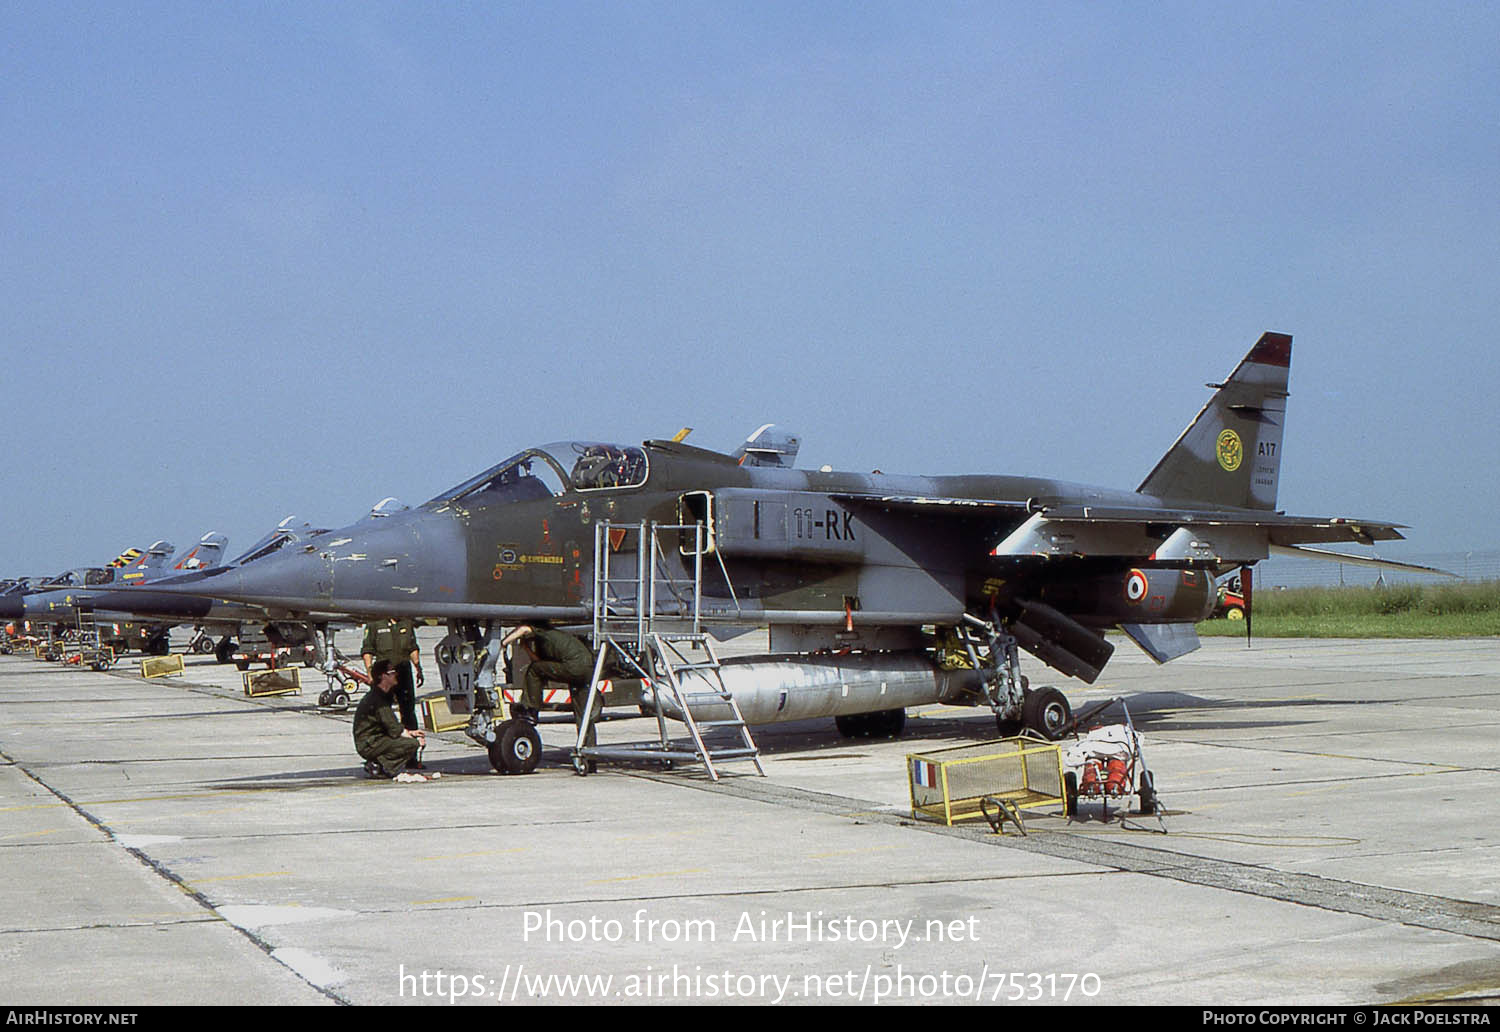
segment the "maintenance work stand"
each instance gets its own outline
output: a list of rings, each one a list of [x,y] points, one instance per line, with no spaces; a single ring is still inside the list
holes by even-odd
[[[705,554],[713,554],[727,585],[729,576],[717,554],[707,552],[703,523],[664,524],[644,521],[625,525],[601,521],[595,527],[591,642],[596,659],[579,721],[577,740],[572,753],[575,770],[584,775],[594,769],[598,760],[657,761],[669,767],[680,762],[700,762],[711,779],[717,781],[724,763],[747,760],[764,777],[758,749],[733,695],[726,686],[711,635],[704,631],[701,604]],[[656,717],[657,738],[639,743],[597,745],[595,725],[610,685],[608,671],[627,671],[643,680],[643,708]],[[691,568],[692,577],[674,577],[663,542],[677,546]],[[682,721],[688,738],[673,740],[668,731],[668,717]],[[706,720],[695,717],[695,709],[728,710],[722,718]]]

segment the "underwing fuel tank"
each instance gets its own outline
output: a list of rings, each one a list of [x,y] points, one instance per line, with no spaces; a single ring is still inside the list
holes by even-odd
[[[843,656],[741,657],[725,660],[719,669],[725,685],[737,702],[747,723],[755,725],[874,712],[942,702],[979,702],[980,678],[973,670],[941,670],[925,652],[860,653]],[[711,672],[686,671],[679,675],[684,693],[719,691]],[[696,721],[728,720],[732,716],[727,705],[717,701],[689,703]],[[683,718],[668,690],[661,692],[662,713],[674,719]]]

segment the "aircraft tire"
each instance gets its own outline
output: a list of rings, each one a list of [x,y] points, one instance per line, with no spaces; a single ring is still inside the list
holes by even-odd
[[[836,726],[841,735],[846,738],[870,737],[869,723],[869,714],[853,714],[851,715],[839,715],[835,717]]]
[[[1064,774],[1064,789],[1065,813],[1070,818],[1076,816],[1078,804],[1078,783],[1077,774],[1070,771]]]
[[[534,726],[523,720],[509,720],[499,726],[496,741],[487,748],[494,769],[507,774],[529,774],[535,770],[541,758],[542,742]]]
[[[1050,741],[1056,741],[1061,735],[1061,730],[1072,718],[1071,708],[1062,692],[1050,686],[1026,692],[1023,707],[1022,721],[1025,728],[1035,731]]]
[[[1020,735],[1024,727],[1023,720],[1014,718],[1004,718],[996,714],[997,733],[999,737],[1006,738],[1016,737]]]
[[[871,714],[872,737],[893,738],[900,737],[906,725],[906,712],[903,707]]]

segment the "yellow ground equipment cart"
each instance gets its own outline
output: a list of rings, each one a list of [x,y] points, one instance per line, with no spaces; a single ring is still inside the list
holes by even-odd
[[[1054,743],[1020,737],[908,755],[907,762],[913,816],[937,820],[951,826],[955,821],[983,817],[999,832],[1004,820],[1009,819],[1024,833],[1019,811],[1051,805],[1066,806],[1060,747]]]

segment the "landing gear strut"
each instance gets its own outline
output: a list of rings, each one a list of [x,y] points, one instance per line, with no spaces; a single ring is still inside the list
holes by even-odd
[[[438,643],[434,653],[445,692],[455,712],[468,712],[471,716],[464,733],[485,748],[494,768],[505,774],[528,774],[535,770],[541,759],[542,743],[536,728],[528,721],[515,719],[496,721],[501,692],[496,683],[496,669],[502,654],[503,629],[498,621],[487,621],[483,625],[471,620],[454,620],[449,623],[449,634]]]
[[[1064,694],[1054,687],[1046,686],[1033,690],[1020,672],[1019,647],[1014,637],[1001,631],[996,624],[966,614],[967,626],[963,628],[961,637],[974,669],[984,672],[984,688],[987,700],[995,714],[998,734],[1003,737],[1013,737],[1029,731],[1050,741],[1058,739],[1071,720],[1071,708]],[[988,640],[988,662],[983,662],[969,627],[979,630]]]

